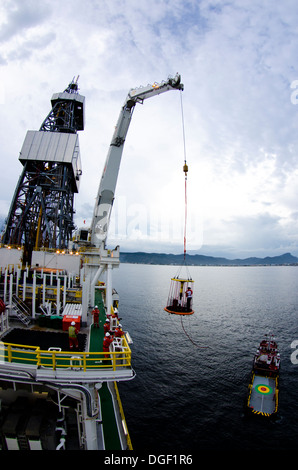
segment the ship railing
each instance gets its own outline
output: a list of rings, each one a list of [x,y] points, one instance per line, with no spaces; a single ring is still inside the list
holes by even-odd
[[[127,343],[124,346],[122,351],[98,352],[88,352],[62,351],[52,348],[48,350],[42,350],[38,347],[34,346],[13,344],[0,342],[0,369],[2,364],[13,363],[31,365],[36,368],[46,368],[54,370],[61,369],[70,369],[81,370],[85,372],[97,370],[108,369],[116,371],[122,368],[131,368],[131,351]]]

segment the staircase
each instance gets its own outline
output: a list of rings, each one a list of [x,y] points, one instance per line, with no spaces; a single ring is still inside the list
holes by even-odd
[[[31,313],[29,307],[14,294],[13,293],[12,300],[12,309],[15,314],[18,318],[25,326],[29,326],[31,322]]]

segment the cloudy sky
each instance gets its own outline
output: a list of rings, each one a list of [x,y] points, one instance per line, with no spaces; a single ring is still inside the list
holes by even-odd
[[[110,229],[109,244],[119,243],[122,250],[183,252],[184,196],[184,154],[181,100],[183,105],[186,156],[189,167],[188,188],[187,250],[203,254],[222,255],[228,257],[271,256],[288,252],[298,256],[298,28],[298,6],[295,0],[276,2],[268,0],[94,0],[2,0],[0,6],[0,126],[2,178],[0,188],[0,217],[6,217],[22,166],[18,157],[27,129],[37,130],[50,110],[50,100],[53,93],[63,91],[71,80],[79,75],[80,93],[86,97],[86,115],[85,130],[79,134],[83,171],[80,193],[75,199],[77,226],[90,223],[102,169],[120,109],[130,88],[161,81],[180,72],[185,88],[183,92],[170,91],[136,106],[124,149]]]

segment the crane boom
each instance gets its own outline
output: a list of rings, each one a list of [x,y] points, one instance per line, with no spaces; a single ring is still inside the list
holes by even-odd
[[[111,211],[114,199],[115,192],[124,144],[132,116],[134,108],[137,103],[142,103],[146,99],[173,89],[180,90],[184,89],[180,75],[176,74],[175,78],[169,77],[167,81],[133,89],[130,90],[122,108],[119,116],[106,159],[95,203],[92,222],[90,229],[91,235],[90,240],[92,246],[100,247],[107,237]]]

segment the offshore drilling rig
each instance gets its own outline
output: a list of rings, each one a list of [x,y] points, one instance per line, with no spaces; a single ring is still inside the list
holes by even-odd
[[[55,93],[51,100],[52,108],[38,131],[28,130],[19,157],[23,167],[11,204],[2,240],[2,244],[14,246],[23,246],[23,265],[30,265],[33,251],[43,248],[52,250],[67,248],[74,229],[73,215],[74,211],[74,194],[79,192],[80,178],[82,174],[79,141],[77,131],[84,130],[84,104],[85,98],[78,93],[78,76],[68,86],[62,93]]]

